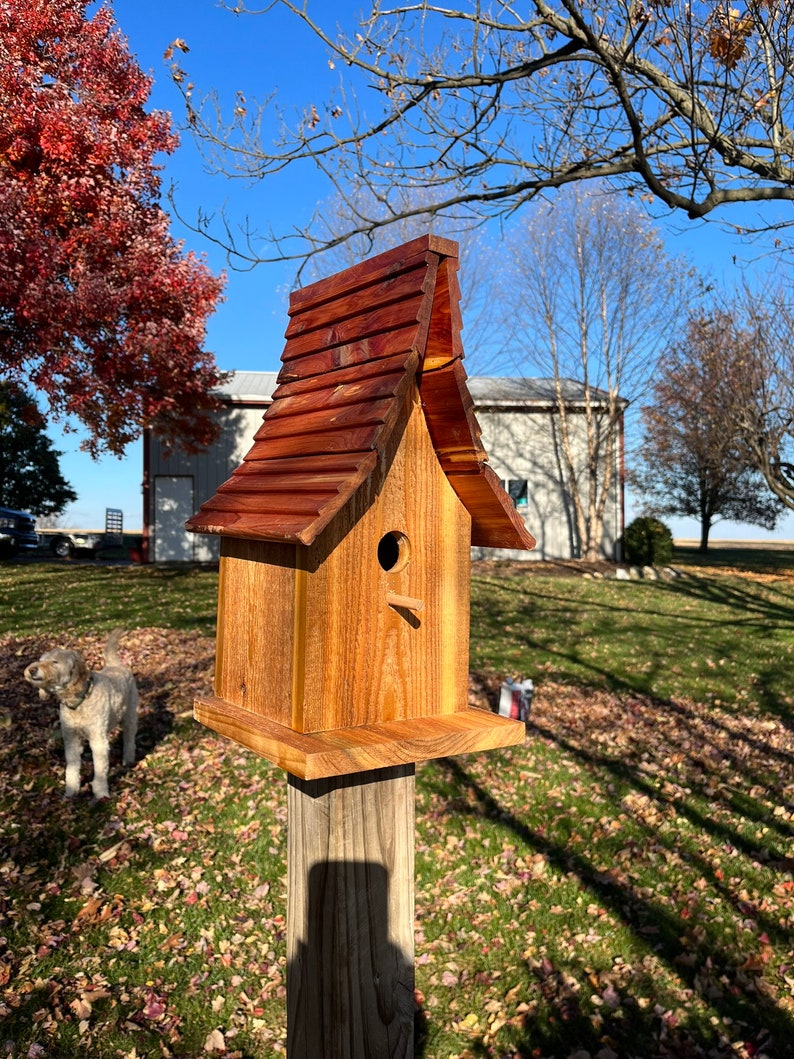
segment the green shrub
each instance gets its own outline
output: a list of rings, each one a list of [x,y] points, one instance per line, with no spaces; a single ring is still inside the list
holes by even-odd
[[[673,539],[670,529],[658,519],[648,516],[642,516],[633,520],[624,532],[624,550],[626,561],[636,565],[664,565],[671,561],[673,553]]]

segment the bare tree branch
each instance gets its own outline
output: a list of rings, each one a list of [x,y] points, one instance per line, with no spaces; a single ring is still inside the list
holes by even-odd
[[[761,473],[773,494],[790,510],[794,510],[794,304],[790,292],[790,282],[781,279],[777,286],[760,294],[746,289],[739,295],[737,317],[751,336],[751,342],[742,366],[741,381],[742,413],[740,421],[741,438],[747,461]]]
[[[312,18],[307,5],[291,0],[274,0],[258,9],[227,5],[237,15],[258,16],[264,29],[275,8],[286,9],[295,20],[296,33],[305,32],[327,50],[331,78],[326,95],[289,121],[272,96],[259,107],[238,96],[227,118],[214,94],[199,99],[177,61],[171,71],[185,98],[187,120],[211,168],[230,176],[259,181],[291,167],[317,168],[337,192],[364,185],[384,210],[355,217],[348,231],[334,234],[336,244],[415,214],[408,191],[432,190],[430,215],[452,214],[470,222],[509,215],[543,192],[575,182],[608,179],[697,218],[710,216],[719,205],[794,201],[794,81],[794,6],[778,0],[749,0],[742,12],[726,0],[621,0],[605,5],[586,0],[535,0],[522,10],[503,0],[488,5],[462,0],[459,7],[421,2],[387,6],[375,0],[359,23],[339,30]],[[327,247],[312,216],[290,231],[253,234],[240,253],[243,261],[307,258]],[[281,125],[278,135],[267,132],[274,118]]]
[[[642,398],[651,383],[658,353],[675,330],[676,320],[686,302],[687,270],[666,256],[657,235],[639,206],[588,190],[570,188],[550,207],[534,212],[527,223],[516,227],[504,250],[510,261],[505,325],[511,330],[516,368],[523,375],[540,375],[552,379],[556,395],[555,412],[569,500],[583,558],[598,558],[607,504],[612,496],[625,409]]]

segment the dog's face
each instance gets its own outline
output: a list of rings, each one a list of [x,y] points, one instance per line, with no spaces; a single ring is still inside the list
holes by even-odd
[[[57,648],[44,653],[39,660],[29,665],[24,672],[24,679],[38,689],[40,697],[45,698],[50,692],[56,695],[65,690],[85,683],[88,678],[88,667],[78,651]]]

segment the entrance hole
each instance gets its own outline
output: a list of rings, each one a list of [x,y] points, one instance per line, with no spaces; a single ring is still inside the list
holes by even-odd
[[[393,531],[384,535],[378,543],[377,553],[378,561],[382,569],[387,572],[398,572],[407,564],[409,556],[409,545],[407,537],[398,531]]]

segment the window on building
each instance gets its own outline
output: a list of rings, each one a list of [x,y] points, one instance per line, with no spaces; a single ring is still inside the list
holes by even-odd
[[[523,511],[528,508],[528,483],[527,479],[511,479],[506,481],[502,480],[501,484],[506,490],[513,501],[516,508]]]

